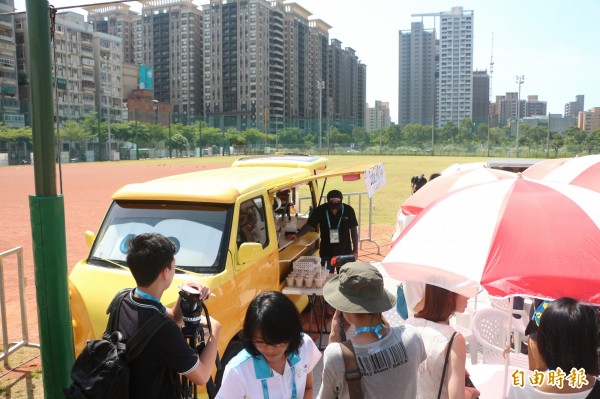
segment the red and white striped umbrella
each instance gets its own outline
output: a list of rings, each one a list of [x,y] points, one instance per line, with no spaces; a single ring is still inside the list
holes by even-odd
[[[493,296],[525,295],[546,298],[570,296],[589,303],[600,303],[600,194],[575,186],[518,177],[474,186],[452,192],[434,203],[418,215],[415,221],[404,230],[382,263],[390,276],[401,281],[423,281],[471,297],[477,294],[481,285]]]
[[[522,174],[527,177],[570,184],[586,188],[600,193],[600,155],[589,155],[580,157],[556,160],[550,160],[541,162],[529,168]],[[548,162],[545,174],[541,169]],[[550,162],[554,161],[558,164],[552,168]],[[531,169],[536,167],[537,165],[538,169]]]
[[[407,198],[401,206],[403,213],[407,215],[415,215],[419,213],[430,204],[449,192],[477,184],[495,181],[508,178],[516,178],[516,173],[479,166],[472,169],[460,170],[455,172],[444,174],[426,184],[414,194]]]

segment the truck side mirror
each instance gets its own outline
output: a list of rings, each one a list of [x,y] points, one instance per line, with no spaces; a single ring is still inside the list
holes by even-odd
[[[257,261],[262,256],[263,250],[262,244],[258,243],[251,243],[249,242],[241,244],[238,250],[237,255],[237,263],[240,264]]]
[[[96,237],[96,234],[92,231],[88,230],[84,232],[85,238],[85,240],[87,247],[91,249]]]

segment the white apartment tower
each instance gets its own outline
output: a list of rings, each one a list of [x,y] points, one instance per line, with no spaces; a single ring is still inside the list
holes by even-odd
[[[440,34],[438,52],[439,57],[438,62],[437,105],[436,119],[438,128],[450,121],[459,124],[462,119],[472,116],[473,61],[473,11],[467,11],[460,7],[452,7],[451,12],[440,12]]]
[[[389,102],[375,101],[375,107],[368,107],[367,105],[366,131],[369,132],[377,131],[381,129],[385,129],[391,125]]]

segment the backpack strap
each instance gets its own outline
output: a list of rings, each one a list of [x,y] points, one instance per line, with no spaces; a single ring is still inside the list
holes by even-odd
[[[350,399],[359,399],[363,398],[361,383],[361,375],[356,358],[352,341],[348,340],[340,343],[345,367],[345,378],[347,383],[350,396]]]
[[[106,312],[109,316],[105,333],[103,338],[107,339],[110,337],[111,333],[118,330],[118,324],[120,313],[122,303],[124,299],[133,289],[131,288],[127,288],[119,291],[110,303],[108,307]]]
[[[165,324],[169,322],[169,318],[161,313],[157,313],[143,324],[141,328],[127,341],[126,359],[129,363],[142,353],[146,346],[159,329]]]
[[[437,398],[440,399],[444,383],[445,375],[448,364],[451,347],[454,339],[457,333],[456,331],[455,331],[450,338],[446,352],[444,364],[441,379],[438,393]]]

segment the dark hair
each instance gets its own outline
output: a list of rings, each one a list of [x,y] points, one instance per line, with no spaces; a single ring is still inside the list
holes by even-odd
[[[425,175],[421,174],[417,176],[413,176],[411,179],[411,185],[413,193],[414,193],[424,186],[427,182],[427,179],[423,176]]]
[[[138,286],[145,287],[153,283],[162,271],[166,268],[170,268],[176,251],[176,247],[172,241],[160,234],[156,233],[142,233],[130,239],[127,244],[127,255],[126,260],[132,274]]]
[[[582,304],[571,298],[563,297],[554,301],[545,309],[541,318],[537,338],[539,351],[548,368],[553,371],[558,367],[568,373],[572,368],[585,369],[585,373],[595,375],[600,374],[598,354],[597,350],[598,340],[598,322],[596,309],[590,306]]]
[[[303,341],[302,334],[303,330],[298,311],[293,303],[287,296],[280,292],[276,291],[268,291],[260,294],[252,300],[247,310],[244,321],[242,339],[245,349],[252,355],[257,357],[260,353],[253,344],[253,339],[256,332],[260,331],[263,340],[266,344],[273,345],[288,342],[286,354],[297,353]]]
[[[455,311],[456,309],[456,298],[457,294],[443,288],[434,285],[426,284],[424,301],[424,305],[422,310],[415,314],[415,317],[423,318],[430,321],[436,322],[448,320]]]
[[[436,178],[441,176],[441,174],[436,172],[437,173],[432,173],[430,176],[429,182],[430,181]]]

